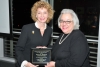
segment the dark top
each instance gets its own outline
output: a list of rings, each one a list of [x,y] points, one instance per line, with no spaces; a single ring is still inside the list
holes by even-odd
[[[17,62],[17,66],[20,67],[20,66],[22,62],[22,61],[26,60],[30,62],[30,49],[32,48],[36,48],[38,46],[48,46],[49,45],[51,41],[50,42],[52,31],[52,30],[48,25],[46,28],[44,32],[43,36],[41,36],[40,29],[38,29],[35,25],[35,23],[31,23],[31,24],[24,25],[22,28],[21,35],[20,36],[17,44],[15,50]]]
[[[62,33],[56,42],[55,43],[52,49],[52,61],[53,61],[57,62],[55,63],[55,67],[90,67],[89,62],[89,58],[88,60],[89,54],[89,47],[86,39],[84,35],[81,31],[77,30],[76,30],[72,31],[72,33],[64,40],[66,41],[61,42],[63,43],[59,45],[59,42],[62,36]],[[66,33],[64,37],[68,35]]]

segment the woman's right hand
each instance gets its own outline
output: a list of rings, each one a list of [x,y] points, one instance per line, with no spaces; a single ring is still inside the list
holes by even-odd
[[[29,62],[24,66],[27,67],[38,67],[40,65],[33,65],[33,64]]]

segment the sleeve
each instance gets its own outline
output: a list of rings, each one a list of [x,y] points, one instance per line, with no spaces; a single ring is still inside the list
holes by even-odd
[[[24,48],[27,41],[27,28],[28,27],[24,26],[22,28],[21,34],[18,41],[16,46],[15,49],[15,55],[16,53],[15,57],[17,61],[17,64],[20,65],[21,65],[22,61],[24,61],[25,60],[23,54],[23,52],[25,48]]]
[[[49,35],[50,33],[49,38],[49,42],[47,46],[48,48],[52,48],[51,41],[52,43],[52,39],[53,31],[51,27],[49,30]]]
[[[26,67],[25,64],[29,63],[25,60],[21,63],[21,67]]]
[[[71,42],[70,51],[70,57],[60,60],[56,60],[55,66],[58,67],[81,67],[87,57],[89,52],[89,48],[87,42],[84,38],[80,37],[78,38],[74,39],[76,40],[71,40],[74,42]]]

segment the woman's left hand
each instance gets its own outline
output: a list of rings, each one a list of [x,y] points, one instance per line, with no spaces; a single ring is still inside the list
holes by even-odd
[[[35,48],[48,48],[45,46],[38,46]]]
[[[48,64],[44,66],[46,67],[55,67],[55,62],[53,61],[51,61],[47,63]]]

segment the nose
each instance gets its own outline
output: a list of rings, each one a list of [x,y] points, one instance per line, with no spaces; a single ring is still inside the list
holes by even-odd
[[[45,14],[41,13],[41,17],[45,16],[43,15]]]
[[[63,25],[66,25],[66,22],[63,22]]]

